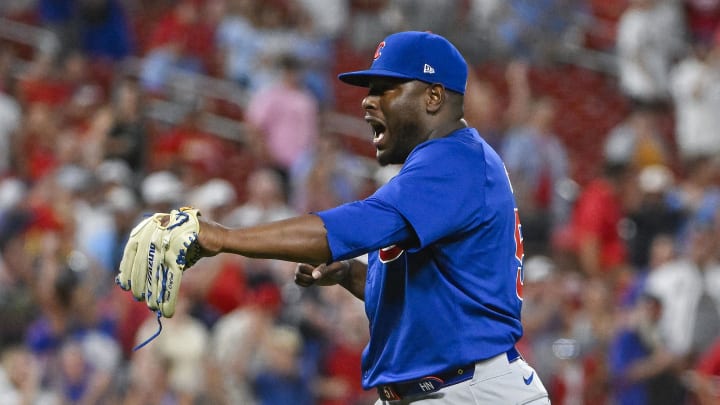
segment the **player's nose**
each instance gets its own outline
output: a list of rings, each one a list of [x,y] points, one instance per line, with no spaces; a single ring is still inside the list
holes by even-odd
[[[366,96],[365,96],[362,101],[362,106],[363,110],[374,109],[376,110],[378,97],[370,94]]]

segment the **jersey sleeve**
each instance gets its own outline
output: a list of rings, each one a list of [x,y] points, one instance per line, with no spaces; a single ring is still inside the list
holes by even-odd
[[[373,197],[364,200],[348,203],[335,208],[315,213],[323,220],[327,233],[327,238],[333,261],[349,259],[369,252],[395,244],[410,243],[415,239],[412,229],[402,215],[392,207]]]

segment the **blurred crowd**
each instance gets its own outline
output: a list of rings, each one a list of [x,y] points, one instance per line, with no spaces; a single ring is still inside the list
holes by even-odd
[[[347,115],[359,117],[362,92],[335,85],[337,70],[366,67],[376,43],[391,31],[430,30],[453,39],[473,67],[466,95],[466,118],[504,158],[519,206],[525,247],[523,324],[526,332],[518,347],[546,383],[554,404],[718,404],[720,395],[720,0],[100,0],[4,0],[0,9],[0,143],[0,404],[278,404],[361,405],[374,403],[378,396],[360,387],[360,358],[369,333],[362,303],[340,288],[298,288],[293,282],[294,263],[223,255],[203,260],[185,274],[176,315],[162,322],[162,334],[137,352],[132,348],[156,334],[159,322],[146,306],[115,286],[114,279],[128,232],[145,215],[189,204],[200,209],[204,217],[231,226],[248,226],[327,208],[369,195],[398,169],[377,167],[367,134]],[[575,118],[555,93],[539,91],[534,78],[574,63],[598,76],[620,96],[596,108],[623,112],[604,135],[579,139],[594,154],[582,156],[563,130]],[[589,98],[599,87],[569,94],[575,101]],[[155,114],[158,104],[173,106],[171,118]],[[485,65],[500,66],[500,75],[485,77]],[[237,95],[230,100],[210,94],[218,88]],[[208,124],[208,117],[221,118],[221,130]],[[36,29],[14,32],[16,26]]]

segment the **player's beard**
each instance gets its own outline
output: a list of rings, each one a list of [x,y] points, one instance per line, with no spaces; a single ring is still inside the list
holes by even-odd
[[[392,139],[392,141],[385,150],[378,150],[376,156],[377,160],[381,166],[404,163],[407,158],[414,148],[422,142],[420,128],[416,120],[410,119],[403,119],[393,125],[389,123],[386,131]]]

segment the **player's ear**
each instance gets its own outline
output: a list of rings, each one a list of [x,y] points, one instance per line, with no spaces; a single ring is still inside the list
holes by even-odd
[[[428,112],[433,114],[437,112],[445,101],[446,97],[446,93],[445,89],[443,85],[438,83],[433,84],[429,85],[425,92],[426,106]]]

